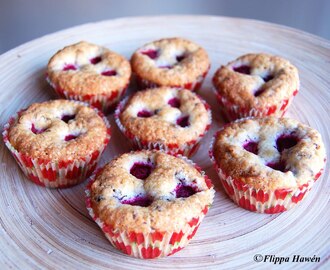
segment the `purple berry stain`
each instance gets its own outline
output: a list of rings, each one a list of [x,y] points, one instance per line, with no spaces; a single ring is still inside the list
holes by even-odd
[[[281,153],[283,150],[288,149],[296,145],[298,142],[299,141],[297,137],[291,134],[287,135],[284,134],[279,137],[278,138],[276,141],[276,146],[279,152]]]
[[[151,205],[152,201],[150,198],[140,196],[135,197],[127,200],[125,200],[121,201],[122,204],[127,204],[135,206],[147,207]]]
[[[31,129],[31,131],[35,134],[40,134],[44,132],[44,130],[45,132],[47,128],[41,129],[36,128],[34,124],[32,124]]]
[[[69,121],[74,119],[75,117],[75,115],[63,115],[61,118],[62,121],[66,123],[70,122]]]
[[[141,110],[143,111],[139,111],[137,115],[138,117],[145,118],[151,117],[153,115],[150,111],[146,110]]]
[[[244,65],[236,67],[235,67],[232,69],[236,72],[243,74],[249,75],[251,73],[251,69],[250,66]]]
[[[171,99],[168,101],[168,103],[171,107],[178,108],[181,106],[180,100],[177,98],[175,97]]]
[[[249,141],[250,142],[246,142],[243,146],[243,148],[247,151],[252,153],[256,155],[258,154],[258,144],[257,142]]]
[[[189,116],[183,116],[179,118],[178,118],[176,122],[176,124],[182,127],[186,127],[190,125],[189,120]]]
[[[153,168],[153,165],[151,164],[139,162],[135,162],[137,163],[134,163],[130,170],[130,174],[131,174],[137,178],[143,180],[144,180],[150,175]]]

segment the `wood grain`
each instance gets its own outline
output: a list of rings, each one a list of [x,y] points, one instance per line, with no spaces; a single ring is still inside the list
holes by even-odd
[[[164,37],[179,36],[188,38],[202,45],[209,53],[212,63],[212,68],[202,88],[199,92],[211,105],[213,113],[213,124],[199,151],[193,160],[203,167],[216,185],[217,192],[214,203],[195,237],[187,248],[173,256],[162,259],[145,261],[126,256],[114,249],[88,215],[84,201],[84,183],[71,189],[51,190],[39,187],[26,180],[2,142],[0,146],[0,253],[1,269],[159,269],[199,269],[252,268],[269,269],[275,266],[271,263],[257,263],[253,261],[253,254],[273,254],[279,256],[291,256],[296,254],[321,257],[321,263],[289,263],[277,265],[276,269],[291,269],[329,268],[330,244],[329,165],[306,199],[297,208],[279,215],[267,215],[252,213],[237,207],[225,194],[218,183],[218,179],[207,155],[210,138],[223,123],[218,105],[211,91],[211,77],[217,68],[242,54],[252,52],[266,52],[286,57],[300,69],[301,89],[287,115],[310,125],[320,131],[329,153],[330,147],[329,91],[330,73],[330,42],[293,29],[251,20],[203,16],[170,16],[157,17],[125,18],[80,26],[43,37],[16,48],[0,56],[0,122],[1,126],[18,110],[34,102],[47,100],[55,97],[45,80],[45,67],[49,58],[59,49],[68,44],[84,40],[107,46],[129,58],[133,51],[146,42]],[[116,127],[113,118],[109,117],[113,130],[113,137],[102,159],[101,165],[119,154],[129,150],[123,138]]]

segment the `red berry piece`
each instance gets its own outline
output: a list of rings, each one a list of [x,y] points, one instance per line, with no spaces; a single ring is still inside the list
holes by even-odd
[[[274,76],[270,74],[269,74],[264,77],[261,78],[265,81],[263,82],[267,82],[275,78],[274,77]]]
[[[48,129],[46,128],[40,129],[36,128],[34,124],[32,124],[31,129],[31,131],[35,134],[40,134],[46,131]]]
[[[258,154],[258,142],[248,141],[250,142],[246,142],[243,146],[243,148],[249,152],[250,152],[256,155]]]
[[[282,171],[280,172],[285,172],[287,171],[286,168],[285,162],[281,161],[277,162],[271,162],[266,164],[266,166],[267,166],[275,170]]]
[[[235,67],[233,69],[234,71],[239,73],[249,75],[251,71],[251,70],[250,66],[246,65],[241,65],[243,66]]]
[[[68,135],[63,139],[66,141],[70,141],[75,139],[79,136],[77,135],[70,134]]]
[[[179,118],[178,118],[176,122],[176,124],[182,127],[186,127],[190,125],[189,120],[189,116],[183,116]]]
[[[265,89],[261,87],[261,88],[254,92],[254,96],[257,97],[261,95],[263,92],[264,94]]]
[[[141,54],[145,55],[152,59],[156,59],[158,56],[158,52],[159,51],[155,50],[149,49],[151,50],[142,51]]]
[[[62,121],[66,123],[67,123],[71,120],[75,119],[75,115],[63,115],[61,118]]]
[[[148,163],[139,162],[135,162],[137,163],[134,163],[130,170],[130,174],[131,174],[137,178],[143,180],[144,180],[150,175],[152,170],[153,170],[153,165]]]
[[[184,55],[180,55],[176,56],[176,59],[178,63],[185,59],[185,55],[183,54]]]
[[[168,103],[171,107],[178,108],[180,108],[181,104],[180,100],[177,98],[173,98],[169,100]]]
[[[193,195],[197,192],[193,187],[186,185],[180,184],[176,187],[175,191],[176,195],[176,198],[185,198],[189,197]]]
[[[147,118],[153,116],[153,113],[147,110],[141,110],[143,111],[139,111],[137,115],[138,117]]]
[[[137,197],[130,199],[121,201],[122,204],[127,204],[135,206],[147,207],[151,205],[152,204],[152,200],[150,198],[146,197]]]
[[[105,70],[107,71],[103,71],[101,74],[101,75],[106,76],[116,76],[117,74],[118,73],[114,70]]]
[[[290,134],[288,135],[281,135],[276,141],[276,146],[279,152],[281,153],[283,150],[291,148],[297,144],[299,140],[298,139],[296,136]]]
[[[77,70],[76,66],[72,64],[68,64],[64,66],[63,71],[73,70]]]
[[[91,64],[95,65],[102,61],[102,60],[101,56],[96,56],[98,57],[95,57],[91,59],[90,60]]]

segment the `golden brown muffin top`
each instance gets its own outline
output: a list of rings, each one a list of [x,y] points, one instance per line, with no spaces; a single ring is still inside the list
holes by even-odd
[[[125,129],[129,133],[143,141],[156,143],[157,142],[165,144],[176,144],[180,146],[186,143],[196,140],[205,133],[211,123],[211,114],[205,101],[201,100],[197,95],[189,90],[165,87],[161,87],[147,90],[135,93],[127,102],[119,115],[117,123]]]
[[[189,83],[193,83],[207,72],[210,66],[210,62],[206,51],[198,45],[188,40],[180,38],[165,38],[146,44],[140,48],[132,55],[131,60],[132,69],[139,77],[162,86],[180,86]]]
[[[41,103],[35,103],[31,105],[25,110],[19,113],[18,117],[8,130],[8,135],[9,141],[16,150],[33,158],[55,161],[68,161],[72,160],[83,159],[90,155],[95,151],[100,149],[109,139],[107,124],[94,108],[93,109],[80,102],[65,100],[53,100]]]
[[[286,188],[296,188],[310,181],[314,181],[314,177],[323,167],[326,156],[325,149],[321,136],[318,131],[293,119],[285,118],[266,117],[264,118],[249,118],[236,121],[226,126],[216,134],[213,149],[213,156],[218,167],[222,170],[224,174],[231,177],[242,181],[255,189],[261,189],[272,190]]]
[[[48,79],[51,85],[66,91],[73,95],[80,95],[109,94],[122,88],[126,87],[129,82],[131,74],[131,70],[130,63],[122,56],[106,48],[83,41],[68,46],[57,52],[49,61],[47,69]]]
[[[193,166],[183,159],[166,154],[160,151],[151,151],[143,150],[124,154],[113,160],[104,167],[96,176],[95,182],[91,186],[91,193],[92,207],[94,212],[101,220],[115,229],[147,233],[157,231],[178,231],[193,218],[198,217],[206,206],[208,206],[213,202],[214,190],[212,186],[206,182],[204,176]]]
[[[261,54],[250,54],[244,55],[231,62],[226,65],[219,68],[214,75],[213,80],[213,84],[219,94],[233,104],[243,108],[263,108],[267,106],[276,105],[282,101],[292,97],[294,93],[299,87],[298,69],[287,60],[278,56],[260,53]]]

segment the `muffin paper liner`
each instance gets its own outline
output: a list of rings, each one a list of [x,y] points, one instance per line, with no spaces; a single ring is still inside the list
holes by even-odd
[[[47,81],[52,87],[58,95],[59,97],[71,100],[75,100],[90,103],[88,104],[102,111],[103,113],[108,114],[112,112],[116,107],[121,98],[123,97],[127,89],[128,85],[128,84],[123,88],[118,89],[108,94],[92,94],[84,95],[72,94],[56,85],[52,82],[50,80],[48,76],[46,78]]]
[[[213,90],[217,97],[218,103],[220,104],[223,111],[229,120],[231,121],[242,118],[250,117],[254,117],[271,116],[269,115],[281,117],[285,114],[293,99],[297,94],[299,90],[295,90],[293,94],[289,99],[285,99],[280,102],[276,105],[272,105],[261,108],[243,108],[230,102],[230,101],[223,96],[222,97],[214,87]]]
[[[91,187],[98,173],[101,169],[100,169],[92,175],[85,191],[86,195],[86,206],[89,213],[93,220],[96,222],[112,245],[119,250],[128,255],[142,259],[149,259],[167,256],[171,255],[186,247],[197,231],[200,224],[207,213],[210,205],[205,205],[205,206],[199,215],[193,218],[188,222],[178,231],[154,231],[149,233],[145,233],[133,231],[124,231],[113,227],[107,224],[99,218],[92,208],[91,195]],[[196,168],[204,177],[206,185],[210,188],[213,187],[211,180],[208,177],[200,168],[190,160],[183,156],[177,154],[177,156]]]
[[[183,85],[177,85],[169,86],[167,85],[165,86],[176,88],[182,88],[187,89],[192,91],[196,91],[200,89],[201,85],[202,85],[204,80],[207,75],[210,68],[210,66],[208,69],[193,82],[187,83]],[[136,81],[138,89],[141,90],[147,89],[160,87],[165,85],[161,85],[148,80],[136,75]]]
[[[114,114],[116,123],[118,127],[125,137],[128,138],[131,143],[133,148],[138,149],[157,150],[161,150],[169,154],[174,155],[180,154],[189,157],[195,154],[199,148],[201,140],[205,135],[210,128],[212,121],[212,116],[211,112],[210,107],[203,99],[199,97],[203,103],[208,112],[210,123],[206,127],[203,133],[199,135],[199,137],[195,140],[187,142],[180,146],[177,144],[165,144],[161,142],[153,142],[143,141],[139,138],[128,131],[123,125],[120,120],[120,115],[122,110],[125,106],[127,101],[128,101],[129,97],[127,97],[121,101],[117,107]]]
[[[260,213],[273,214],[283,212],[292,208],[302,200],[308,193],[311,189],[315,181],[319,178],[323,171],[323,168],[315,175],[313,179],[302,185],[291,189],[282,189],[270,190],[256,189],[246,184],[240,178],[233,178],[218,166],[213,154],[213,146],[219,130],[213,138],[210,145],[209,155],[214,165],[216,171],[220,179],[220,181],[226,193],[238,206],[251,211]]]
[[[103,152],[109,141],[111,136],[110,125],[108,121],[98,109],[94,109],[103,119],[107,127],[107,136],[101,148],[93,152],[92,154],[87,156],[82,159],[69,161],[51,161],[38,158],[33,158],[30,156],[19,152],[10,142],[8,136],[10,127],[14,124],[20,115],[24,110],[19,111],[15,116],[9,119],[8,123],[4,126],[3,137],[4,142],[7,147],[28,179],[41,186],[52,188],[64,188],[75,185],[85,180],[92,174],[96,167],[101,155]],[[85,105],[89,105],[82,102],[76,101]]]

